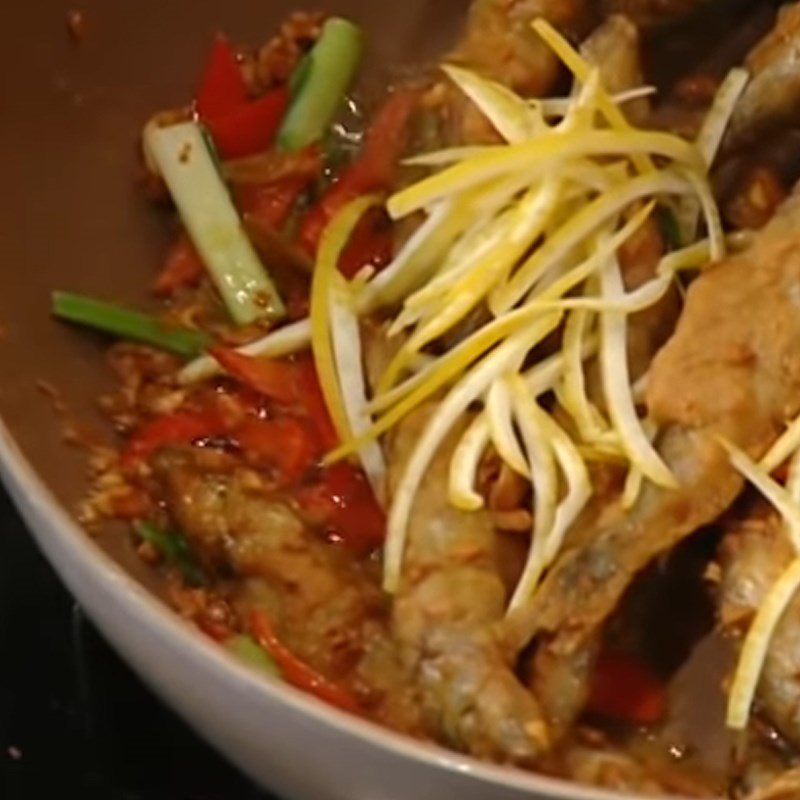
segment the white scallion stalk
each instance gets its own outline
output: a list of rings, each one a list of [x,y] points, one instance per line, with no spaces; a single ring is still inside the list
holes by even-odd
[[[491,253],[480,256],[447,290],[442,298],[441,310],[418,327],[405,343],[398,356],[416,353],[463,319],[481,300],[494,284],[502,278],[542,232],[556,204],[560,190],[560,181],[556,178],[548,178],[536,183],[526,192],[512,212],[501,215],[497,220],[500,236]]]
[[[631,464],[627,473],[620,501],[622,509],[627,511],[633,508],[639,498],[644,482],[644,476],[641,470],[635,465]],[[658,430],[657,426],[650,420],[644,420],[642,426],[648,439],[651,443],[655,441]],[[633,395],[636,399],[636,385],[633,386]]]
[[[575,444],[566,432],[550,416],[545,415],[544,425],[546,433],[549,437],[558,464],[566,480],[567,492],[557,508],[552,530],[548,539],[544,554],[544,566],[548,568],[560,550],[567,532],[583,510],[592,495],[593,490],[588,470]]]
[[[595,241],[587,258],[555,279],[549,285],[536,287],[528,296],[528,303],[551,301],[561,298],[575,288],[594,276],[629,238],[641,227],[655,208],[655,204],[651,202],[636,213],[620,229],[610,236],[595,237]]]
[[[627,472],[620,501],[620,505],[624,511],[628,511],[632,509],[638,500],[644,481],[644,476],[640,469],[634,465],[631,465]]]
[[[260,319],[277,320],[284,315],[285,309],[275,287],[245,233],[238,215],[210,153],[198,124],[193,121],[161,128],[149,127],[145,131],[147,151],[155,162],[168,187],[183,222],[231,316],[238,324],[248,324]]]
[[[360,436],[370,428],[373,421],[367,409],[367,388],[363,365],[362,346],[358,319],[354,309],[354,299],[344,280],[337,274],[330,295],[331,338],[343,404],[353,435]],[[386,464],[380,444],[373,439],[361,446],[357,454],[375,495],[379,500],[386,500]]]
[[[800,415],[789,424],[786,430],[776,441],[760,462],[760,467],[768,474],[772,473],[785,461],[800,448]]]
[[[749,81],[750,76],[747,70],[743,68],[735,68],[730,70],[717,91],[711,107],[702,125],[696,140],[696,144],[708,169],[711,167],[715,159],[736,106]]]
[[[524,442],[530,466],[533,490],[533,509],[534,523],[528,557],[520,579],[509,603],[509,611],[513,611],[529,599],[543,570],[543,565],[556,513],[558,490],[558,477],[552,443],[545,420],[547,416],[530,393],[523,380],[518,376],[510,376],[509,381],[515,415]]]
[[[707,170],[712,166],[736,106],[749,80],[749,73],[740,67],[730,71],[716,93],[715,98],[696,139],[696,144]],[[696,237],[701,204],[698,199],[689,197],[681,200],[676,212],[678,227],[683,242],[690,242]]]
[[[746,637],[732,683],[727,707],[726,724],[731,730],[744,730],[748,721],[753,700],[767,655],[770,641],[783,615],[800,588],[800,557],[791,563],[771,589],[762,602]]]
[[[672,276],[661,276],[646,282],[633,291],[621,294],[613,299],[602,297],[569,297],[559,300],[530,300],[526,307],[531,308],[574,310],[581,310],[597,312],[613,312],[629,315],[650,307],[660,300],[666,293],[672,284],[673,280]]]
[[[237,349],[237,352],[254,357],[271,357],[276,358],[301,351],[309,346],[311,337],[311,327],[309,319],[303,319],[280,328]],[[210,356],[201,356],[186,365],[178,374],[179,383],[186,385],[219,374],[222,370],[217,360]]]
[[[512,410],[512,399],[508,381],[502,377],[493,383],[487,394],[486,405],[485,409],[492,441],[501,459],[516,472],[524,477],[531,477],[528,463],[522,450],[514,424],[514,416]]]
[[[492,145],[467,146],[451,147],[420,154],[404,159],[402,163],[408,166],[418,166],[435,167],[446,166],[473,158],[483,154],[498,146]]]
[[[484,507],[484,497],[474,489],[481,459],[490,443],[490,433],[488,421],[485,414],[479,414],[472,422],[461,438],[453,454],[450,465],[448,488],[448,496],[452,506],[465,511],[474,511]]]
[[[614,430],[619,434],[621,444],[632,464],[657,485],[675,489],[677,482],[671,471],[651,444],[636,411],[631,392],[627,356],[627,321],[624,314],[614,311],[608,311],[601,314],[601,334],[600,361],[605,399]],[[618,261],[612,257],[601,274],[602,296],[611,301],[625,293]]]
[[[463,510],[475,510],[484,506],[483,497],[474,489],[481,457],[490,443],[490,430],[485,410],[477,415],[465,433],[457,446],[451,461],[449,484],[449,496],[454,506]],[[564,357],[562,353],[555,353],[524,372],[523,377],[531,395],[536,398],[554,389],[563,371]],[[597,337],[592,335],[586,337],[582,345],[581,355],[583,359],[591,358],[597,351]]]
[[[483,78],[471,71],[452,65],[446,65],[441,68],[448,76],[488,119],[504,139],[511,143],[518,143],[532,139],[542,132],[543,128],[541,117],[518,95],[501,84]]]
[[[446,199],[435,206],[425,221],[412,235],[392,260],[366,287],[360,299],[361,312],[368,312],[404,294],[426,278],[436,261],[446,250],[461,231],[463,223],[458,217],[464,212],[464,207]]]
[[[800,505],[792,497],[786,489],[773,480],[765,470],[757,464],[744,452],[728,440],[720,438],[719,442],[728,453],[731,463],[770,503],[781,515],[786,524],[787,530],[796,552],[800,553]]]
[[[570,313],[565,324],[562,345],[562,351],[564,359],[564,369],[559,401],[572,418],[582,439],[587,442],[597,440],[608,427],[589,399],[586,390],[583,362],[583,348],[590,320],[590,314],[584,310],[577,310]]]
[[[570,109],[575,101],[574,97],[557,97],[553,98],[536,99],[528,102],[538,107],[542,110],[545,117],[563,117]],[[646,86],[637,87],[614,94],[610,97],[616,105],[620,106],[639,99],[650,97],[656,94],[657,90],[655,86],[646,85]]]
[[[720,214],[709,183],[706,177],[692,170],[681,170],[694,189],[705,219],[707,228],[710,248],[710,256],[713,261],[718,261],[726,255],[726,240]],[[695,237],[691,235],[690,240]]]
[[[729,694],[726,721],[728,727],[734,730],[745,730],[760,677],[768,654],[769,644],[782,617],[800,588],[800,558],[796,558],[786,569],[762,601],[746,636],[736,669]],[[800,552],[800,449],[792,457],[786,488],[782,487],[770,477],[764,466],[755,463],[741,450],[727,440],[720,439],[720,444],[725,448],[733,465],[773,506],[780,513],[796,554]],[[783,449],[793,436],[786,435],[778,443]],[[782,463],[781,453],[776,450],[771,457]]]

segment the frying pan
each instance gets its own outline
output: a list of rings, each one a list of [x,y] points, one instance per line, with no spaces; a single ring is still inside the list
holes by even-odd
[[[90,538],[76,523],[72,512],[86,485],[85,453],[64,443],[64,424],[75,420],[94,437],[109,436],[96,410],[96,399],[111,383],[102,361],[103,341],[50,320],[48,299],[53,288],[65,288],[147,307],[146,287],[170,234],[162,212],[149,205],[135,184],[137,135],[150,112],[184,103],[215,30],[224,29],[236,41],[263,42],[296,4],[288,0],[135,0],[84,0],[85,35],[79,43],[69,37],[65,20],[73,5],[65,0],[30,0],[5,4],[6,33],[0,53],[0,154],[4,183],[0,198],[0,371],[0,472],[44,554],[111,644],[167,703],[243,770],[266,787],[291,800],[437,800],[529,800],[551,798],[598,800],[617,796],[514,770],[486,765],[439,748],[414,741],[343,714],[283,684],[254,675],[177,618],[158,598],[151,580],[123,537],[110,533]],[[467,8],[466,0],[406,0],[396,3],[315,0],[314,5],[356,19],[369,33],[369,62],[365,70],[376,84],[409,65],[432,60],[454,40]]]

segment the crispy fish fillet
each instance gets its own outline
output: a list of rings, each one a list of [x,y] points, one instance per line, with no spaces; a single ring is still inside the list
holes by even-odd
[[[585,0],[475,0],[470,8],[467,24],[462,40],[453,53],[453,58],[498,80],[524,95],[543,96],[552,88],[559,74],[559,62],[549,48],[531,28],[531,22],[542,16],[558,28],[570,33],[586,30],[587,6]]]
[[[655,27],[675,22],[687,16],[700,7],[711,2],[721,3],[725,0],[601,0],[601,7],[604,14],[624,14],[639,26],[645,28]]]
[[[172,517],[210,573],[238,578],[235,599],[245,614],[254,607],[267,608],[283,641],[293,652],[329,677],[349,684],[365,701],[370,711],[385,724],[424,736],[418,721],[415,693],[401,667],[389,631],[384,599],[373,577],[359,564],[310,530],[286,501],[263,488],[255,475],[222,453],[196,448],[167,448],[157,455],[153,467]]]
[[[795,193],[747,250],[707,269],[689,288],[687,302],[675,334],[657,356],[651,369],[647,397],[650,413],[664,432],[657,446],[681,485],[676,491],[647,485],[630,513],[614,507],[563,551],[548,575],[534,604],[509,623],[509,635],[519,646],[536,636],[538,649],[534,670],[534,691],[551,724],[564,731],[579,713],[584,692],[574,685],[583,683],[603,625],[636,575],[656,557],[726,510],[742,489],[742,479],[730,465],[716,438],[723,435],[757,458],[773,443],[786,421],[800,410],[800,194]]]
[[[417,495],[409,524],[409,538],[400,588],[394,601],[394,632],[404,660],[413,673],[422,696],[423,713],[441,740],[484,759],[532,765],[549,746],[548,734],[538,704],[513,672],[514,653],[504,651],[494,634],[494,624],[502,619],[507,595],[499,573],[496,533],[487,512],[468,513],[452,508],[447,497],[447,475],[451,452],[458,438],[458,430],[441,447]],[[393,484],[400,474],[432,410],[429,405],[412,414],[400,425],[391,444],[390,461]]]
[[[751,75],[751,81],[738,103],[725,138],[725,149],[733,150],[751,144],[770,131],[800,119],[800,3],[791,3],[783,7],[779,13],[775,26],[768,34],[748,55],[745,64]]]

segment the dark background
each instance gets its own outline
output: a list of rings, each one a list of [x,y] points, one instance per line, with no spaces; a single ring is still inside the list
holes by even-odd
[[[0,486],[0,800],[45,800],[76,797],[87,800],[269,800],[223,761],[154,698],[107,647],[42,558],[3,490]]]

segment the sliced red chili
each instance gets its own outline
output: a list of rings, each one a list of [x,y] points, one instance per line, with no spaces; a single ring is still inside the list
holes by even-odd
[[[196,109],[199,116],[204,119],[228,113],[247,103],[247,88],[235,54],[228,39],[222,34],[217,34],[209,59],[199,85],[196,101]]]
[[[376,115],[366,135],[363,149],[357,158],[331,186],[318,203],[306,216],[299,237],[300,243],[311,253],[316,252],[321,234],[333,216],[349,201],[365,193],[388,188],[394,176],[395,168],[405,146],[408,122],[417,101],[418,93],[413,90],[400,90],[390,96]]]
[[[352,278],[365,267],[369,266],[379,270],[391,261],[393,246],[393,235],[391,223],[383,209],[375,208],[366,214],[359,222],[341,256],[338,264],[339,270],[345,277]]]
[[[128,465],[148,459],[153,453],[165,446],[172,444],[190,444],[198,440],[222,435],[228,426],[222,416],[214,410],[204,412],[178,411],[158,417],[141,425],[134,433],[122,454],[122,465]]]
[[[378,503],[362,470],[347,462],[341,462],[324,469],[319,481],[310,487],[305,487],[298,492],[297,499],[304,511],[313,518],[316,523],[324,526],[332,539],[359,550],[370,550],[382,545],[385,535],[385,514]]]
[[[222,159],[232,159],[239,158],[268,149],[271,145],[288,103],[288,91],[284,88],[277,88],[257,99],[234,108],[221,115],[200,115],[209,132]]]
[[[248,387],[269,398],[287,405],[292,404],[297,398],[295,375],[292,363],[287,360],[252,357],[230,348],[216,346],[209,351],[227,373]]]
[[[299,402],[302,406],[303,412],[313,424],[317,432],[320,443],[324,451],[329,451],[336,447],[339,441],[336,431],[324,399],[313,359],[309,355],[296,359],[293,363],[295,371],[295,384],[297,388]]]
[[[252,634],[257,643],[272,657],[287,682],[302,690],[319,698],[332,705],[352,713],[360,713],[361,707],[354,695],[345,688],[327,678],[293,654],[277,637],[267,616],[261,611],[255,611],[251,613],[250,624]]]
[[[605,651],[599,656],[592,679],[587,711],[639,725],[652,725],[662,719],[666,711],[667,700],[665,687],[662,683],[642,661],[631,655]]]
[[[176,240],[169,249],[162,268],[153,285],[153,292],[158,295],[171,295],[179,290],[197,285],[200,281],[204,273],[204,264],[198,252],[187,235],[183,232]]]
[[[289,417],[284,417],[273,419],[261,419],[253,417],[246,419],[233,431],[232,437],[239,445],[249,461],[260,467],[274,467],[279,474],[282,482],[289,483],[295,482],[314,465],[321,454],[319,444],[314,431],[296,419]]]
[[[277,402],[294,415],[306,418],[310,424],[322,451],[330,450],[339,442],[323,397],[312,358],[305,356],[292,360],[255,358],[229,348],[215,347],[210,351],[226,372],[246,387]]]
[[[279,229],[285,224],[299,197],[307,185],[307,179],[302,177],[289,177],[273,183],[238,186],[236,192],[237,205],[242,214],[247,215],[261,223],[266,224],[274,228]]]

